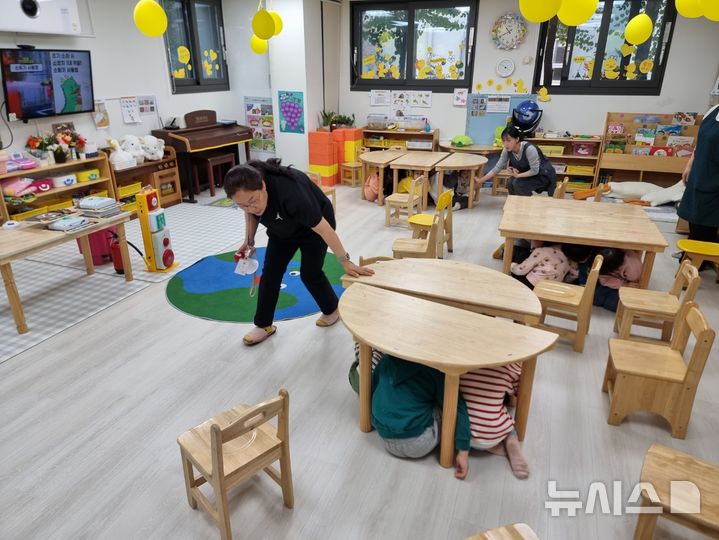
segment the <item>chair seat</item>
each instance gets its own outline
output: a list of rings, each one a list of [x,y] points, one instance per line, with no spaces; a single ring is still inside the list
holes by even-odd
[[[319,187],[321,188],[322,192],[326,194],[329,193],[335,192],[335,187],[333,186],[326,186],[320,185]]]
[[[566,283],[550,280],[542,280],[535,286],[534,291],[535,295],[540,299],[551,303],[564,305],[578,308],[584,291],[583,287]]]
[[[341,165],[341,166],[345,168],[354,169],[361,169],[364,165],[360,162],[346,162]]]
[[[663,291],[646,290],[627,287],[623,287],[619,289],[619,298],[622,305],[626,308],[642,313],[649,313],[671,317],[678,312],[680,305],[678,298],[673,295]]]
[[[191,159],[195,161],[199,161],[208,163],[213,166],[215,166],[227,163],[231,163],[235,161],[235,156],[233,153],[211,154],[200,154],[195,155],[191,155]]]
[[[410,193],[394,193],[384,198],[385,204],[409,204],[410,200]],[[416,201],[422,197],[415,195]]]
[[[428,239],[397,238],[399,239],[394,240],[392,247],[393,252],[402,253],[426,253],[428,246]]]
[[[426,227],[431,227],[433,223],[434,219],[434,215],[430,214],[416,214],[408,219],[410,224]]]
[[[712,257],[719,257],[719,243],[707,242],[694,240],[682,239],[677,242],[677,247],[682,250],[691,253]]]
[[[256,429],[223,445],[224,463],[224,472],[226,477],[241,467],[264,455],[269,451],[281,447],[281,442],[276,436],[276,428],[267,422]],[[212,476],[211,427],[213,423],[217,423],[220,428],[224,428],[239,418],[249,410],[249,406],[238,406],[210,419],[180,435],[177,440],[179,444],[206,477]]]
[[[499,527],[468,538],[464,540],[539,540],[535,532],[525,523],[516,523],[516,524]]]
[[[609,339],[609,350],[614,366],[618,372],[674,382],[683,382],[686,372],[686,366],[680,352],[665,345],[659,345],[620,339]]]

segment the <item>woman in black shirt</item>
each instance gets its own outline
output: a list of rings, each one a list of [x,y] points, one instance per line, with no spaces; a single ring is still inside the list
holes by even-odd
[[[245,212],[246,236],[236,255],[248,258],[255,252],[254,239],[259,222],[265,226],[269,238],[259,287],[257,308],[254,321],[256,327],[242,339],[247,346],[257,344],[275,333],[276,327],[272,324],[282,278],[290,261],[299,248],[301,252],[300,278],[323,312],[315,324],[324,327],[334,324],[340,318],[337,311],[338,299],[322,269],[328,245],[349,275],[372,275],[372,270],[354,265],[335,231],[335,218],[331,203],[321,190],[303,173],[290,167],[281,166],[279,159],[270,159],[265,162],[256,160],[232,168],[225,177],[224,185],[227,195]]]

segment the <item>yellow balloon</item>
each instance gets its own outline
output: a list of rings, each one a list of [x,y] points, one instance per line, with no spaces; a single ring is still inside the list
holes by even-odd
[[[168,22],[167,16],[162,6],[153,0],[141,0],[135,5],[133,16],[135,24],[142,33],[150,37],[157,37],[162,35],[166,30]]]
[[[254,33],[258,38],[266,40],[272,37],[275,33],[275,23],[273,17],[268,11],[263,9],[257,11],[252,20],[252,28]]]
[[[632,18],[628,23],[625,29],[625,38],[628,43],[637,45],[645,42],[651,37],[653,30],[653,23],[650,17],[645,13],[641,13]]]
[[[257,54],[263,54],[267,51],[268,45],[267,40],[262,39],[255,35],[253,35],[251,39],[250,47],[251,45],[251,50]]]
[[[519,6],[521,14],[530,22],[539,23],[547,21],[556,15],[563,0],[519,0]]]
[[[704,16],[708,19],[719,23],[719,0],[699,0],[699,6]]]
[[[584,23],[590,19],[596,11],[598,6],[599,0],[563,0],[557,14],[561,22],[568,26],[578,26]]]
[[[274,24],[274,35],[279,35],[283,28],[283,22],[278,12],[272,10],[267,12],[272,16]]]
[[[699,0],[676,0],[675,3],[677,11],[679,14],[687,18],[697,18],[702,16],[702,10],[699,4]]]

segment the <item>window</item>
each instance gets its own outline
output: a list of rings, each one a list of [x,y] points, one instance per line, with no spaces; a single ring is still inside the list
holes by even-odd
[[[351,86],[353,90],[412,88],[431,90],[438,92],[452,92],[454,88],[469,88],[471,84],[472,68],[472,56],[477,4],[476,0],[454,1],[436,1],[428,1],[372,3],[368,2],[352,2]]]
[[[221,0],[163,0],[162,3],[168,17],[168,26],[165,36],[171,80],[174,94],[183,93],[229,90],[229,85],[225,53],[224,34],[221,4]]]
[[[567,27],[555,17],[541,27],[535,74],[535,88],[545,86],[554,94],[610,94],[659,95],[669,50],[676,13],[673,0],[603,0],[590,20],[577,27]],[[643,9],[654,23],[653,35],[645,42],[633,48],[624,42],[624,30],[627,23]]]

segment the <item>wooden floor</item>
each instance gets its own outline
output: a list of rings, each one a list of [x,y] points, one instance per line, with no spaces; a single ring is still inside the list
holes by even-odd
[[[590,515],[552,517],[545,507],[548,480],[555,480],[559,490],[579,489],[584,502],[591,481],[606,482],[611,505],[625,503],[639,475],[644,452],[655,442],[719,463],[719,365],[715,345],[698,392],[686,441],[672,439],[661,418],[637,414],[617,428],[607,425],[607,397],[600,390],[614,314],[595,307],[584,354],[575,354],[567,343],[539,358],[524,450],[532,470],[528,481],[514,479],[503,457],[472,453],[469,476],[463,483],[438,465],[437,454],[418,461],[402,461],[384,452],[377,434],[359,432],[357,399],[346,378],[352,358],[352,339],[341,323],[329,329],[316,328],[313,317],[279,323],[276,337],[251,350],[240,343],[247,325],[217,323],[189,317],[167,304],[163,283],[154,285],[0,365],[0,488],[2,539],[214,539],[219,534],[206,515],[187,506],[176,435],[237,403],[261,401],[286,386],[291,396],[290,425],[296,508],[284,509],[279,487],[264,475],[241,486],[229,500],[235,538],[458,539],[504,523],[528,522],[542,539],[630,539],[637,517],[602,515],[598,508]],[[359,189],[338,187],[339,231],[351,256],[390,254],[392,239],[409,232],[399,227],[385,228],[383,209],[360,200]],[[455,259],[501,268],[490,256],[500,242],[497,229],[504,198],[483,195],[477,208],[455,213]],[[713,273],[706,272],[697,299],[713,327],[719,329],[719,296]],[[651,286],[668,289],[677,266],[669,251],[658,257]],[[660,519],[656,538],[700,538]],[[613,500],[612,481],[624,481],[621,503]],[[673,225],[660,224],[670,243],[674,243]]]

